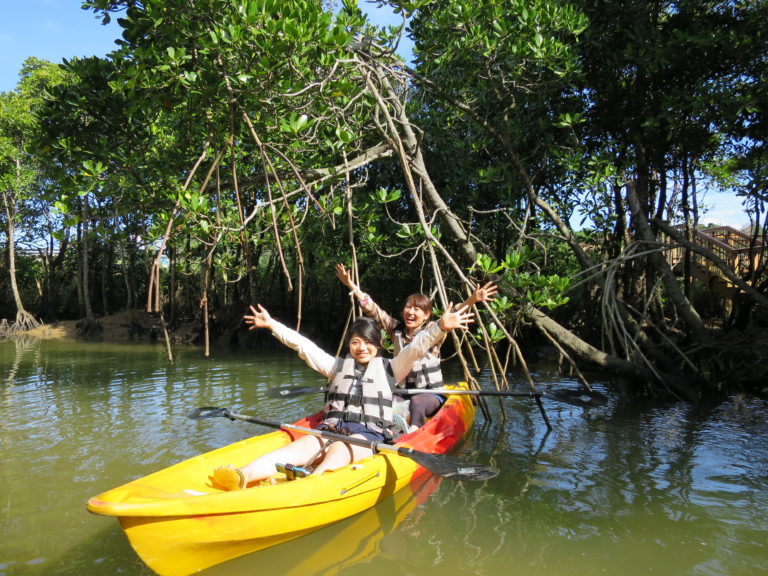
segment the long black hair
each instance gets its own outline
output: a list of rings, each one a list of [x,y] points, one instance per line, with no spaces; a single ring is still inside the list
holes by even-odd
[[[362,317],[353,322],[348,332],[347,345],[353,336],[357,336],[381,348],[381,333],[377,324],[372,318]]]

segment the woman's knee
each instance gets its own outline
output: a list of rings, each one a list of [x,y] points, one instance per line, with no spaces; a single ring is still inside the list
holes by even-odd
[[[429,394],[425,394],[417,396],[411,400],[410,411],[410,422],[411,424],[419,427],[424,424],[427,418],[435,413],[439,409],[440,405],[439,399],[435,395]]]
[[[352,446],[340,441],[334,441],[326,448],[326,454],[316,468],[315,472],[323,472],[327,470],[332,470],[347,465],[354,461],[354,452]]]

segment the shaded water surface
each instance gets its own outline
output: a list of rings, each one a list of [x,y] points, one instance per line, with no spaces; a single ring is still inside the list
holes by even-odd
[[[401,494],[360,515],[294,541],[201,572],[205,576],[259,574],[286,575],[395,575],[399,574],[560,576],[601,574],[726,575],[768,574],[768,428],[765,401],[735,396],[718,405],[704,408],[675,403],[662,408],[612,401],[606,406],[588,410],[545,399],[544,404],[554,429],[549,435],[534,404],[517,400],[490,400],[491,422],[479,415],[473,435],[462,451],[464,458],[498,465],[502,474],[486,483],[462,483],[434,478],[413,495]],[[272,420],[291,421],[320,407],[321,395],[273,399],[265,391],[282,386],[322,384],[321,379],[293,355],[218,352],[206,359],[199,349],[177,349],[175,362],[169,365],[160,346],[0,341],[0,484],[0,576],[152,575],[132,551],[115,520],[91,515],[83,507],[89,497],[193,455],[266,431],[253,425],[225,420],[189,421],[184,414],[202,405],[223,406]],[[542,368],[535,378],[545,386],[572,390],[577,385]]]

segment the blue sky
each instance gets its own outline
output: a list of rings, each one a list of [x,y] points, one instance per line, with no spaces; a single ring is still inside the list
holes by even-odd
[[[114,22],[106,27],[89,11],[81,10],[79,0],[0,0],[2,17],[0,21],[0,92],[12,90],[16,86],[22,64],[27,57],[33,56],[56,63],[73,57],[104,56],[117,47],[114,42],[120,35],[120,28]],[[732,194],[711,192],[706,195],[704,203],[711,210],[702,220],[739,227],[748,223],[738,200]],[[375,20],[378,24],[399,24],[399,17],[377,12]],[[367,3],[361,1],[360,5],[365,11]],[[371,4],[369,10],[375,10]]]
[[[0,0],[2,6],[0,22],[0,91],[9,91],[16,87],[21,67],[25,59],[31,56],[57,63],[73,57],[103,56],[116,48],[114,42],[120,35],[120,28],[114,23],[105,28],[92,12],[80,9],[80,0]]]

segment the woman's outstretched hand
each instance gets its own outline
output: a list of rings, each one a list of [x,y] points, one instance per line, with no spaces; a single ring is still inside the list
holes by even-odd
[[[244,322],[250,326],[248,330],[252,330],[256,328],[267,328],[271,329],[273,321],[271,317],[265,308],[257,303],[258,309],[257,311],[252,305],[250,307],[251,315],[244,315]]]
[[[497,292],[499,288],[492,282],[494,281],[490,281],[483,285],[477,284],[471,298],[475,303],[494,299]]]
[[[353,290],[357,288],[352,280],[351,271],[346,270],[345,266],[341,263],[336,264],[336,276],[345,286],[351,290]]]
[[[442,331],[449,331],[455,329],[467,329],[469,324],[474,323],[474,314],[469,310],[469,306],[463,305],[456,310],[453,310],[453,303],[449,303],[447,310],[438,321],[438,325]]]

